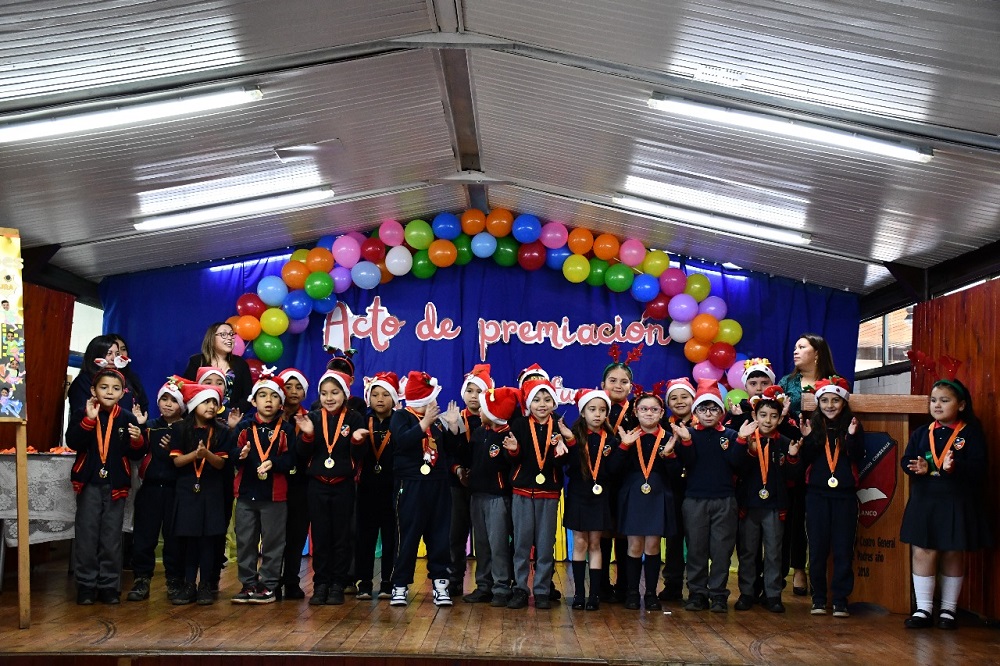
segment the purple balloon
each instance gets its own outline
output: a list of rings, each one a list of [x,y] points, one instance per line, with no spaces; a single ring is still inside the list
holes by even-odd
[[[681,293],[672,297],[668,304],[668,314],[672,320],[680,322],[690,322],[698,313],[698,302],[690,295]]]
[[[744,370],[744,361],[736,361],[728,370],[726,374],[729,383],[732,389],[736,389],[745,390],[745,386],[742,377]]]
[[[289,321],[287,332],[293,334],[299,334],[307,330],[309,323],[309,316],[301,319],[294,319]]]
[[[712,365],[710,361],[706,360],[693,365],[692,376],[696,381],[705,380],[716,382],[723,377],[724,371]]]
[[[723,298],[716,296],[707,296],[699,305],[699,314],[708,314],[719,320],[725,319],[727,314],[728,308]]]
[[[681,269],[677,268],[669,268],[660,275],[659,280],[661,291],[666,295],[672,297],[683,293],[687,285],[687,277]]]
[[[352,286],[353,282],[350,270],[342,266],[337,266],[329,272],[334,281],[334,292],[339,294],[344,292]]]

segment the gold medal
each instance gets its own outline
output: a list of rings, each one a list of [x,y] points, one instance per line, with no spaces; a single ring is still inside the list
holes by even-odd
[[[262,473],[257,473],[257,478],[262,481],[267,479],[268,476],[266,472]]]
[[[650,494],[652,489],[650,484],[646,483],[645,483],[640,488],[642,493],[645,494]]]
[[[382,471],[382,467],[380,464],[376,463],[374,467],[374,473],[379,475]]]
[[[103,466],[99,471],[99,477],[103,479],[108,477],[108,471]]]
[[[937,477],[941,475],[940,472],[941,471],[935,470],[931,472],[930,471],[930,476]]]
[[[769,492],[766,487],[762,488],[761,488],[757,495],[763,500],[767,500],[769,497]]]
[[[546,480],[545,476],[540,471],[540,473],[536,475],[535,480],[537,484],[544,484]]]
[[[193,492],[196,493],[200,493],[201,491],[201,487],[200,483],[195,483],[193,486]]]
[[[603,487],[599,484],[594,483],[592,490],[593,494],[598,495],[602,494],[603,490]]]
[[[431,468],[429,464],[425,463],[421,465],[420,470],[421,474],[425,475],[429,475],[431,471]]]
[[[324,466],[328,469],[332,469],[334,467],[335,463],[333,459],[331,458],[327,458],[324,462]]]
[[[828,480],[828,486],[831,488],[837,488],[839,484],[839,482],[835,476],[831,476]]]

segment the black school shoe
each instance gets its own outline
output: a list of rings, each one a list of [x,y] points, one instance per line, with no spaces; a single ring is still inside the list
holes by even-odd
[[[462,597],[463,601],[467,603],[490,603],[493,599],[493,595],[490,591],[477,588],[472,592]]]
[[[918,609],[909,617],[904,622],[904,626],[909,629],[920,629],[929,628],[934,625],[933,619],[930,613],[924,610]]]
[[[96,601],[96,591],[94,588],[81,586],[78,589],[76,604],[81,605],[93,605]]]
[[[625,599],[624,606],[625,610],[640,610],[640,596],[638,591],[629,591]]]
[[[657,611],[662,610],[662,606],[658,598],[655,594],[646,594],[643,599],[644,605],[645,610],[650,611]]]
[[[695,594],[690,596],[687,602],[684,606],[684,610],[689,611],[704,611],[709,609],[709,602],[707,596],[699,594]]]
[[[957,619],[953,611],[946,610],[940,610],[937,625],[939,629],[948,630],[955,630],[958,628]]]
[[[309,601],[309,605],[325,605],[329,594],[329,585],[325,584],[316,584],[314,587],[313,594]]]
[[[301,600],[305,598],[305,593],[297,584],[293,585],[286,584],[283,589],[283,599],[290,600]]]
[[[519,588],[515,588],[507,604],[507,608],[512,609],[523,609],[527,607],[529,595],[525,590]]]
[[[345,588],[337,583],[330,586],[326,600],[326,605],[341,605],[345,603]]]
[[[97,599],[103,604],[112,605],[116,605],[120,603],[120,599],[118,591],[113,588],[101,588],[97,590]]]
[[[712,599],[709,610],[713,613],[728,613],[728,607],[727,602],[725,598],[720,597]]]
[[[150,593],[150,577],[137,577],[134,581],[133,586],[127,597],[127,601],[139,601],[148,600]]]
[[[196,596],[196,603],[199,605],[209,605],[213,604],[217,596],[217,592],[214,592],[211,585],[203,582],[198,585]]]
[[[170,601],[174,605],[184,605],[194,603],[197,597],[197,589],[194,584],[185,582]]]
[[[745,611],[749,610],[754,606],[756,599],[754,596],[745,594],[740,594],[734,605],[734,609],[737,611]]]
[[[682,590],[670,590],[665,588],[659,592],[658,599],[662,602],[683,602],[683,594]]]
[[[784,613],[786,609],[781,600],[782,599],[775,597],[777,598],[772,598],[766,599],[763,605],[765,609],[773,613]]]

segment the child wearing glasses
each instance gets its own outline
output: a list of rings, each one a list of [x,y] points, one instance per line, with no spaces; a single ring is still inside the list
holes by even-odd
[[[748,454],[746,448],[737,444],[737,433],[721,425],[724,404],[715,382],[703,380],[699,382],[693,405],[697,423],[689,427],[683,424],[671,424],[673,432],[680,440],[676,450],[686,470],[687,478],[686,494],[682,507],[688,547],[687,560],[687,574],[689,597],[684,610],[697,611],[709,609],[713,612],[724,613],[728,610],[727,601],[729,594],[727,587],[731,557],[736,544],[738,515],[734,478]]]

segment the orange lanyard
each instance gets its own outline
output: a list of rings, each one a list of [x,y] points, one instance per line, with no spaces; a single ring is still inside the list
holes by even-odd
[[[321,415],[324,440],[328,454],[328,458],[332,458],[333,449],[340,436],[342,426],[347,412],[347,408],[342,408],[342,411],[337,426],[336,432],[333,441],[330,440],[326,410],[325,409]]]
[[[424,453],[428,453],[430,451],[436,451],[437,448],[436,443],[431,433],[431,429],[429,428],[425,431],[425,437],[423,445],[424,449]],[[406,410],[412,414],[419,422],[422,418],[422,415],[415,411],[413,408],[407,407]]]
[[[826,439],[826,443],[825,452],[831,473],[831,475],[834,475],[840,454],[840,448],[837,444],[837,440],[834,441],[834,451],[831,455],[829,438],[827,434]]]
[[[280,428],[281,422],[279,419],[278,427],[274,429],[269,441],[268,447],[266,451],[263,451],[258,433],[258,427],[256,423],[253,424],[252,429],[254,441],[261,463],[268,460],[271,450],[280,433]]]
[[[762,446],[759,432],[755,430],[754,435],[757,448],[758,460],[761,473],[762,483],[766,486],[768,479],[768,475],[770,460],[768,444],[771,442],[769,437]]]
[[[471,443],[471,433],[469,421],[468,416],[471,413],[466,409],[462,409],[461,415],[465,428],[465,432],[466,438],[468,443]]]
[[[199,482],[207,459],[203,458],[203,459],[194,461],[196,479],[196,483]],[[206,449],[211,450],[210,448],[214,429],[211,425],[208,429],[208,434],[205,441]]]
[[[948,453],[952,448],[957,438],[959,433],[965,426],[965,422],[959,422],[953,431],[939,457],[936,451],[936,444],[933,432],[934,428],[929,428],[929,443],[931,455],[936,469],[941,471],[944,460]]]
[[[553,419],[550,415],[547,425],[546,439],[544,449],[540,449],[535,428],[535,425],[538,423],[533,416],[530,419],[530,430],[539,471],[541,471],[551,443],[553,424]]]
[[[585,448],[586,458],[589,470],[593,480],[596,484],[603,456],[603,451],[607,434],[606,430],[602,430],[600,434],[600,440],[596,455],[597,459],[596,465],[592,465],[589,449],[589,442]]]
[[[656,459],[657,451],[661,441],[664,436],[665,432],[661,427],[658,427],[655,441],[650,456],[648,465],[644,459],[641,437],[636,443],[636,448],[641,470],[644,476],[644,479],[648,482],[649,477]],[[653,434],[651,433],[643,433],[646,434]]]
[[[378,463],[390,439],[391,431],[387,430],[382,440],[381,444],[377,449],[375,443],[374,428],[373,430],[374,421],[373,417],[369,417],[369,431],[370,439],[375,457],[376,463]]]
[[[101,462],[102,469],[105,467],[110,447],[110,441],[113,429],[114,409],[108,413],[107,427],[102,436],[99,414],[97,420],[97,432],[98,450]]]
[[[613,429],[617,434],[619,428],[620,428],[630,404],[627,399],[622,406],[622,408],[618,418]]]

